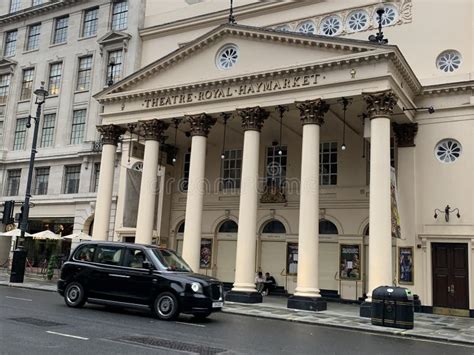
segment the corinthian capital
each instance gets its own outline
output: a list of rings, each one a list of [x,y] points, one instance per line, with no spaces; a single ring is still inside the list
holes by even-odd
[[[367,93],[363,94],[364,99],[367,105],[367,112],[370,119],[379,116],[391,116],[393,112],[393,109],[396,104],[398,99],[394,93],[390,90],[378,91],[380,92]]]
[[[143,133],[146,140],[152,140],[161,142],[163,139],[163,134],[165,130],[169,127],[169,124],[161,120],[155,119],[144,121],[139,121],[139,128]]]
[[[207,137],[211,128],[215,123],[216,119],[204,113],[200,113],[202,114],[190,115],[185,116],[185,120],[190,124],[191,128],[191,136],[202,136]]]
[[[401,124],[393,123],[393,129],[397,142],[397,147],[415,147],[414,139],[418,131],[418,123],[411,123]]]
[[[311,124],[316,124],[320,126],[324,123],[324,115],[328,112],[330,105],[323,100],[319,99],[313,100],[308,100],[300,102],[295,102],[296,106],[300,112],[300,117],[302,125]]]
[[[125,129],[119,126],[110,124],[112,125],[107,125],[97,126],[97,129],[101,135],[102,144],[107,145],[114,145],[116,146],[121,135],[125,133]]]
[[[237,109],[238,114],[242,117],[242,127],[244,131],[251,130],[260,131],[262,127],[264,122],[269,116],[269,112],[265,110],[258,106],[249,108],[241,109]]]

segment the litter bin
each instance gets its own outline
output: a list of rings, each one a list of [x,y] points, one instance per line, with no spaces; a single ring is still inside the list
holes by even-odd
[[[414,307],[413,296],[410,290],[400,287],[382,286],[375,289],[372,294],[372,299],[371,320],[371,324],[404,329],[413,329],[414,323]]]
[[[25,269],[25,265],[26,261],[27,253],[25,250],[18,248],[13,253],[13,257],[11,269],[10,280],[11,283],[23,283],[24,279]]]

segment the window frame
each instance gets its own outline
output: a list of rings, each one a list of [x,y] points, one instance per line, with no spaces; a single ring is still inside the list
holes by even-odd
[[[27,126],[26,128],[27,118],[25,117],[21,117],[16,119],[15,130],[14,132],[13,143],[12,151],[18,151],[25,150],[26,143],[27,139]],[[19,124],[20,120],[24,122],[24,129],[20,130]],[[19,143],[16,141],[21,140],[22,140],[21,146],[21,148]],[[17,138],[17,134],[23,134],[21,137]]]
[[[88,38],[96,36],[98,31],[99,9],[98,5],[97,7],[92,7],[84,10],[83,13],[80,36],[82,38]],[[95,18],[88,19],[87,14],[94,12],[95,12]],[[95,28],[93,32],[90,32],[86,34],[86,29],[90,29],[91,28]]]
[[[45,113],[43,117],[41,131],[40,148],[45,148],[54,146],[55,137],[56,117],[56,113]],[[53,115],[52,126],[50,126],[46,127],[47,121],[48,123],[47,116],[48,118]],[[46,142],[45,141],[45,137],[52,137]],[[45,135],[45,130],[48,130],[47,135]],[[52,133],[51,134],[48,132],[52,131]]]
[[[32,5],[30,6],[35,6],[42,5],[44,2],[44,0],[32,0]]]
[[[227,149],[223,151],[224,159],[221,159],[221,190],[233,190],[240,189],[241,183],[242,165],[243,153],[243,149],[240,148],[236,149]],[[230,174],[226,178],[226,172]],[[229,165],[226,168],[226,163]],[[231,176],[234,175],[234,177]]]
[[[52,45],[58,45],[67,43],[68,35],[69,19],[69,15],[65,15],[65,16],[56,17],[54,20],[54,25],[52,33]],[[57,25],[59,24],[61,20],[66,20],[64,26],[60,27]],[[60,36],[59,34],[58,36],[59,31],[62,31]]]
[[[183,161],[183,173],[181,181],[179,184],[179,188],[181,192],[187,193],[188,189],[189,179],[190,161],[191,157],[191,154],[192,153],[188,152],[184,154]]]
[[[118,47],[120,48],[111,49],[107,52],[106,71],[105,85],[108,86],[109,79],[111,78],[111,72],[112,74],[112,79],[114,83],[115,83],[120,80],[121,80],[123,74],[124,54],[124,50],[122,47]],[[113,70],[112,68],[109,64],[113,53],[119,53],[120,51],[120,61],[121,62],[117,63],[117,56],[114,56],[115,61],[115,65],[113,66]]]
[[[0,74],[0,105],[3,105],[7,103],[10,91],[10,89],[12,74],[10,73],[3,73],[5,74]],[[3,80],[6,76],[6,80],[4,82]]]
[[[91,90],[93,62],[94,58],[93,55],[88,55],[84,56],[78,57],[78,65],[75,91],[78,92],[82,92]],[[90,67],[85,69],[81,67],[81,62],[85,60],[89,60],[90,58]],[[84,88],[80,88],[79,85],[83,83],[80,82],[81,78],[81,73],[86,73],[84,77],[87,78],[87,81],[84,81]],[[86,86],[85,84],[87,84],[87,88]]]
[[[128,28],[128,21],[129,5],[128,0],[114,0],[112,4],[111,13],[110,30],[113,31],[122,31]],[[117,7],[125,2],[126,6],[126,10],[124,11],[119,12],[115,12]],[[121,26],[122,23],[126,23],[124,27]],[[120,17],[120,15],[125,13],[125,16]],[[121,21],[124,17],[126,21]]]
[[[330,142],[321,142],[319,148],[319,186],[337,186],[338,182],[338,173],[339,169],[338,164],[338,146],[337,142],[332,141]],[[324,171],[325,163],[329,168],[326,174]],[[332,154],[336,154],[336,158],[335,163],[332,159]],[[328,155],[328,162],[324,162],[324,157]],[[324,149],[325,146],[328,146],[329,151],[325,152]],[[323,182],[325,178],[328,178],[327,183]],[[335,178],[335,182],[331,181],[333,176]],[[334,165],[336,173],[333,172]]]
[[[79,193],[80,184],[81,164],[76,164],[72,165],[68,165],[64,166],[64,177],[63,190],[63,194],[75,194]],[[68,180],[69,182],[68,177],[71,174],[78,174],[77,184],[77,188],[75,192],[68,192],[68,187],[69,185]],[[78,171],[74,172],[68,172],[68,169],[78,169]]]
[[[62,81],[63,63],[62,61],[58,61],[49,64],[48,86],[49,97],[56,96],[60,95]],[[59,66],[59,70],[54,72],[54,75],[53,72],[53,68],[56,68],[56,66]],[[54,87],[52,83],[52,82],[54,82]]]
[[[22,74],[22,79],[20,89],[20,97],[19,101],[30,101],[33,93],[33,84],[35,77],[35,68],[33,67],[29,67],[31,68],[27,68],[23,69]],[[31,80],[25,80],[26,75],[24,75],[28,72],[31,72]],[[28,92],[29,96],[27,98],[25,94],[25,93]]]
[[[38,50],[39,48],[40,39],[41,33],[41,23],[37,23],[28,26],[28,31],[25,43],[25,51],[31,51]],[[38,28],[38,31],[32,35],[32,31],[34,28]],[[33,43],[36,45],[33,47],[31,47],[31,43]]]
[[[21,10],[21,0],[10,0],[9,9],[9,13],[14,13]]]
[[[101,163],[99,162],[95,162],[93,166],[92,180],[91,185],[91,192],[97,193],[98,189],[99,180],[100,172],[100,167]]]
[[[49,182],[50,171],[50,167],[36,167],[35,170],[34,190],[34,195],[46,195],[48,194]],[[40,189],[38,185],[39,179],[38,181],[38,177],[45,177],[46,175],[45,191],[40,191]],[[44,174],[38,175],[38,172],[42,170],[47,172],[47,174]],[[44,183],[44,181],[41,182]]]
[[[8,170],[7,171],[7,180],[6,187],[5,196],[18,196],[21,182],[21,177],[22,169],[10,169]],[[12,194],[11,191],[11,185],[12,187],[11,180],[13,178],[17,178],[18,180],[18,182],[16,188],[16,194]],[[15,172],[19,172],[18,176],[10,176],[10,174],[12,174]]]
[[[72,120],[71,125],[70,145],[82,144],[84,141],[86,129],[87,113],[87,109],[83,108],[81,109],[77,109],[73,110]],[[77,112],[84,112],[84,116],[80,116],[83,118],[83,122],[75,122],[76,116],[75,116]],[[82,130],[80,135],[75,134],[79,131],[76,131],[76,127],[80,127],[78,126],[82,126]],[[78,138],[80,136],[80,140],[79,142]]]
[[[14,30],[6,31],[5,33],[4,48],[3,53],[4,57],[12,57],[16,55],[16,51],[18,36],[18,31],[19,30],[15,29]],[[9,36],[11,35],[14,34],[14,38],[12,41]]]
[[[273,145],[271,146],[267,146],[265,152],[265,186],[268,187],[274,186],[273,185],[272,181],[276,181],[275,186],[279,188],[284,188],[286,183],[286,175],[288,164],[288,145]],[[269,165],[275,163],[275,162],[279,164],[280,168],[279,169],[280,172],[276,178],[272,178],[269,174]],[[279,149],[281,149],[283,154],[281,155],[278,154]],[[280,160],[285,159],[285,164],[283,165]],[[271,149],[272,155],[268,155]]]

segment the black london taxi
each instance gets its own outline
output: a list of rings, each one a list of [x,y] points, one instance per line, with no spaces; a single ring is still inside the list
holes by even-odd
[[[150,308],[160,320],[174,320],[180,313],[191,314],[199,318],[205,318],[213,312],[220,311],[224,302],[223,287],[221,282],[214,278],[194,273],[186,263],[172,250],[149,245],[111,242],[86,242],[78,245],[69,258],[62,266],[60,279],[57,284],[59,294],[64,297],[66,305],[70,307],[82,307],[86,302],[125,307],[143,307]]]

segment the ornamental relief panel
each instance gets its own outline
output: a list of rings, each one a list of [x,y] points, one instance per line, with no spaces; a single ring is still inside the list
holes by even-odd
[[[337,12],[329,13],[324,13],[316,16],[299,19],[295,21],[276,24],[270,27],[271,29],[305,33],[320,34],[330,36],[337,36],[377,29],[378,25],[376,19],[377,16],[376,11],[380,4],[374,4],[369,6],[346,9]],[[399,25],[412,22],[412,0],[400,0],[392,2],[384,2],[386,13],[383,18],[383,27]]]

